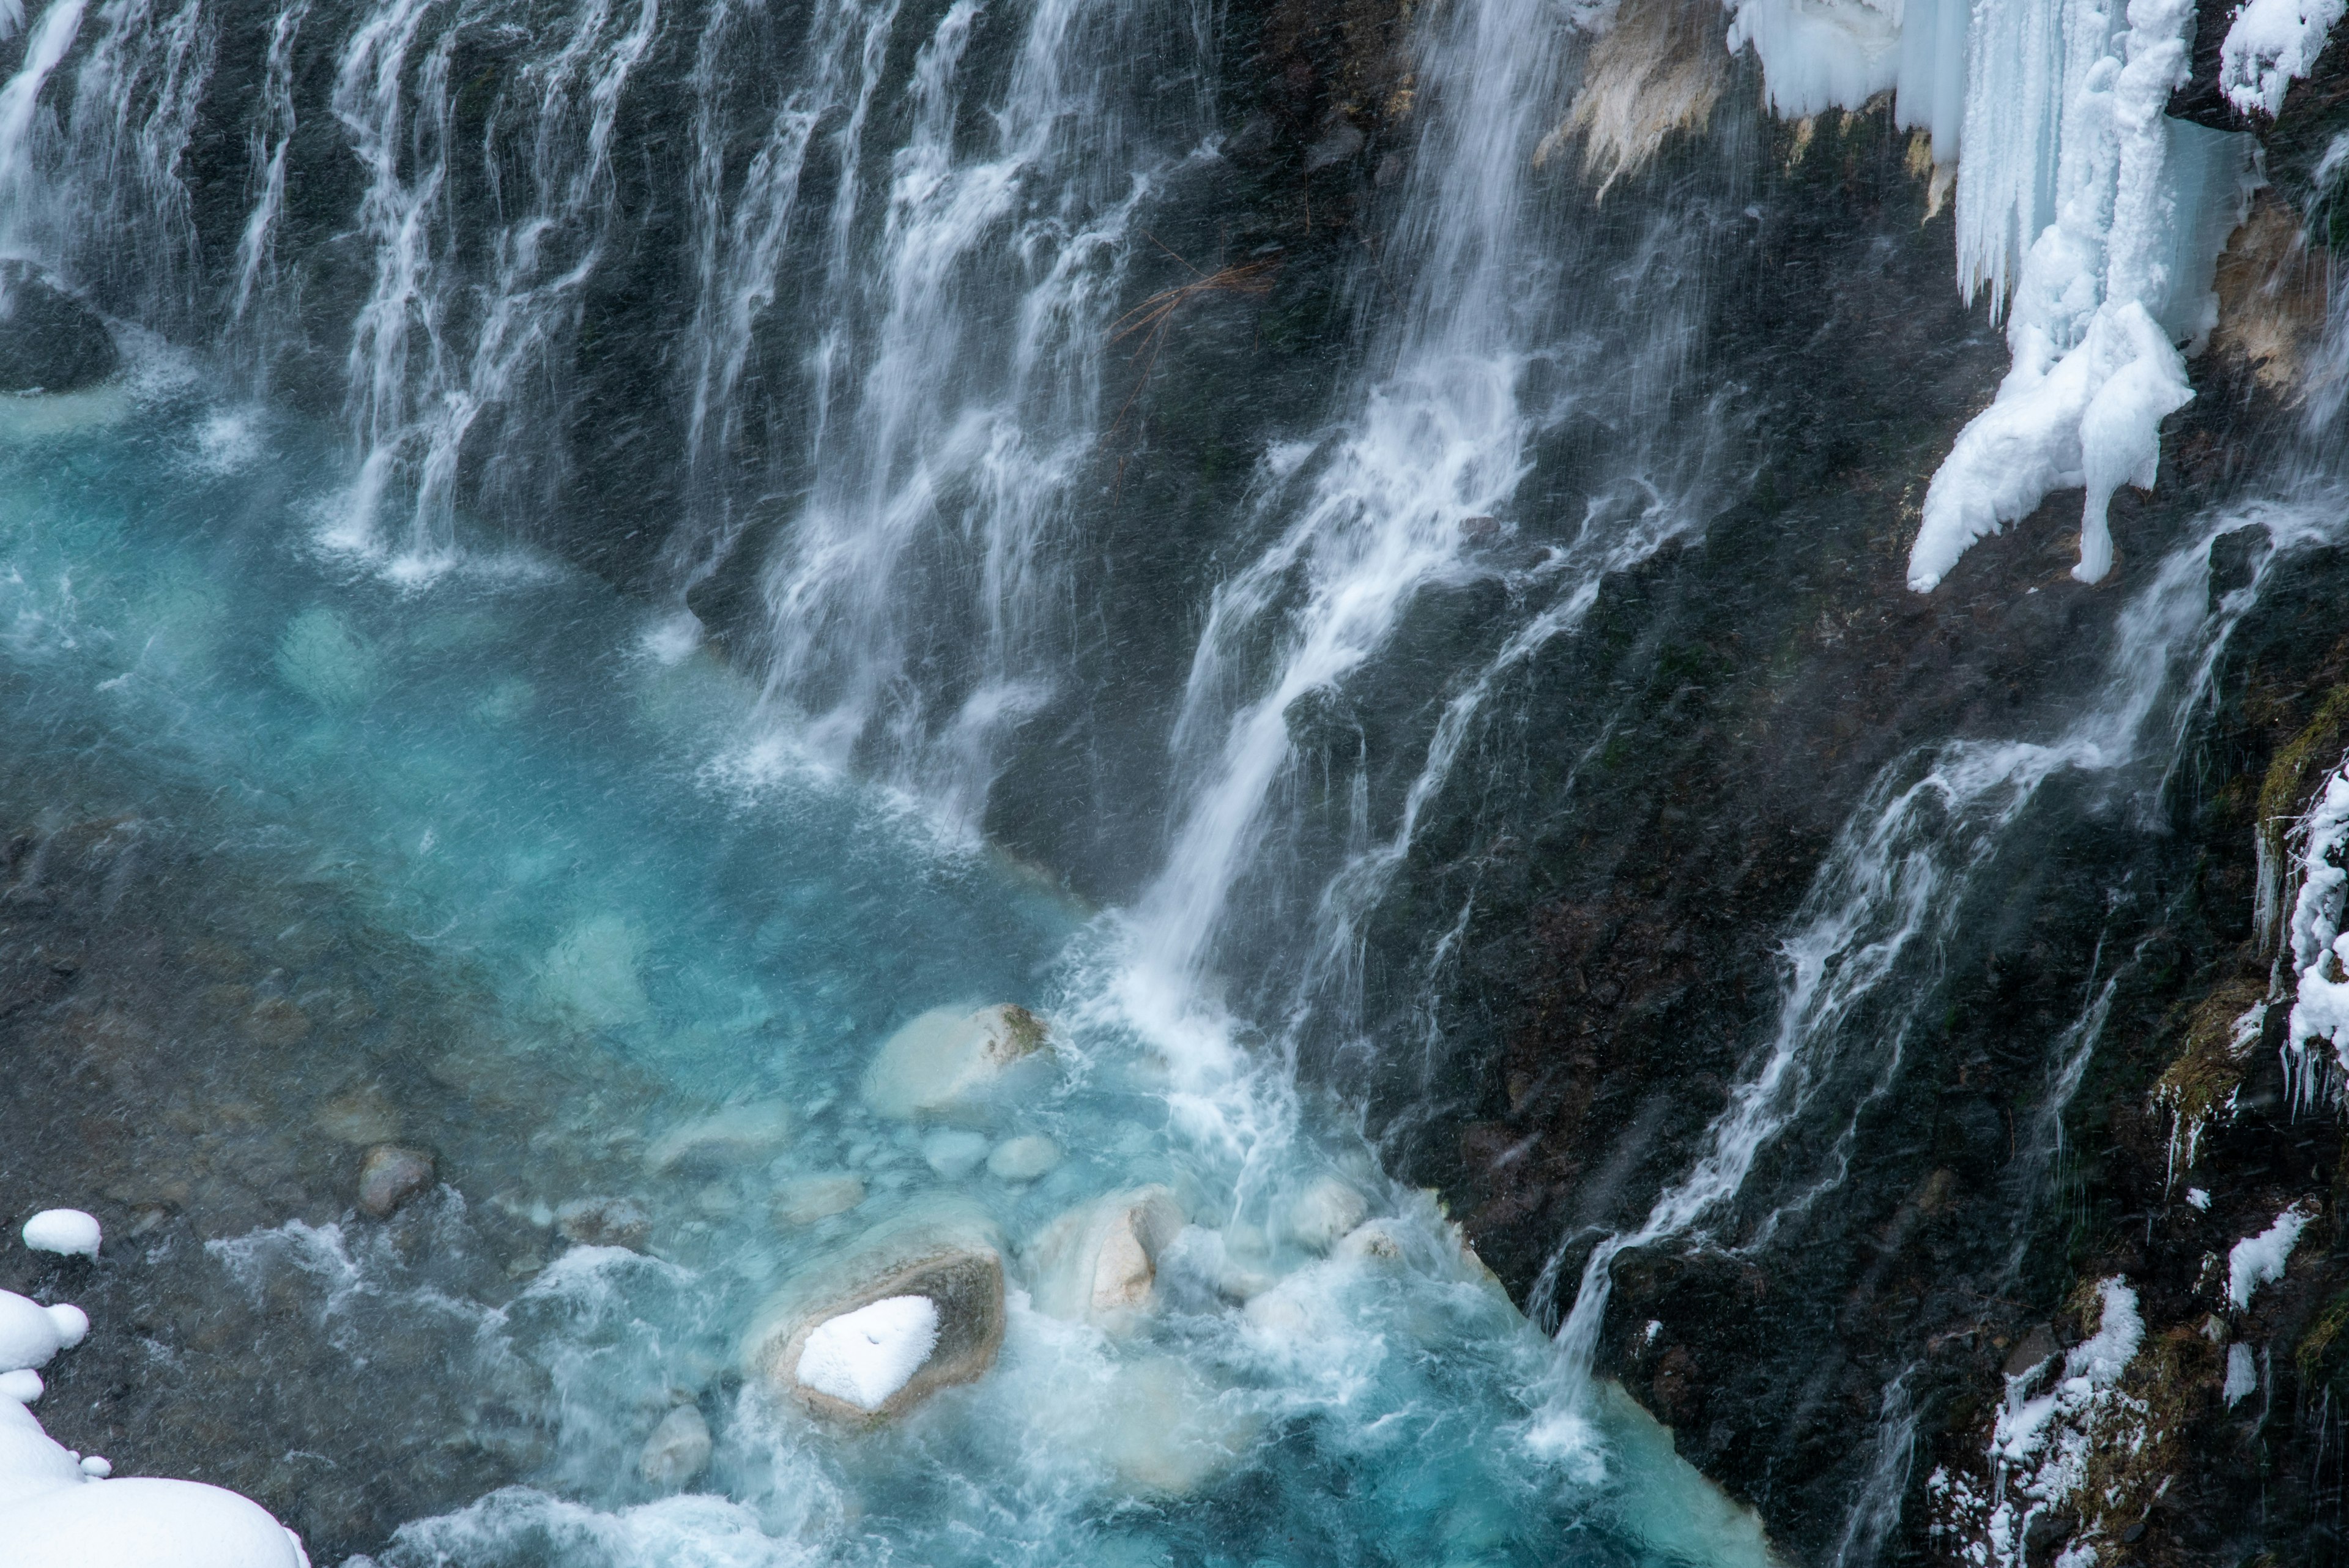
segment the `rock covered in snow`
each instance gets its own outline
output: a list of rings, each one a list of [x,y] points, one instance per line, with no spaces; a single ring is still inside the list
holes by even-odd
[[[680,1489],[692,1481],[707,1465],[714,1447],[706,1421],[697,1407],[688,1403],[671,1409],[656,1427],[640,1453],[639,1470],[645,1481],[666,1490]]]
[[[1103,1196],[1057,1217],[1026,1250],[1033,1302],[1038,1310],[1052,1316],[1090,1323],[1113,1331],[1123,1330],[1152,1305],[1159,1256],[1185,1228],[1185,1216],[1169,1189],[1154,1185]]]
[[[1363,1222],[1368,1214],[1369,1203],[1361,1192],[1337,1177],[1323,1176],[1310,1184],[1292,1200],[1285,1216],[1288,1237],[1300,1246],[1318,1252],[1328,1252],[1340,1239]]]
[[[65,1208],[41,1211],[26,1221],[21,1231],[25,1245],[34,1251],[96,1259],[101,1245],[101,1229],[97,1219],[83,1211]]]
[[[0,393],[65,392],[88,387],[112,375],[119,364],[119,353],[108,328],[95,312],[49,281],[28,261],[0,260]]]
[[[394,1145],[379,1145],[368,1150],[362,1164],[358,1186],[358,1207],[375,1218],[387,1218],[407,1201],[431,1187],[435,1179],[435,1164],[429,1152]]]
[[[2290,1257],[2313,1212],[2305,1200],[2290,1205],[2263,1232],[2237,1241],[2230,1252],[2228,1300],[2236,1312],[2246,1310],[2254,1293],[2261,1286],[2282,1279]]]
[[[863,1078],[862,1096],[878,1115],[899,1120],[929,1120],[984,1126],[1019,1093],[1039,1084],[1049,1053],[1048,1031],[1035,1015],[1014,1004],[1000,1004],[965,1013],[950,1008],[933,1009],[910,1021],[883,1044]]]
[[[950,1196],[918,1199],[840,1252],[801,1270],[761,1303],[740,1342],[738,1360],[744,1376],[780,1397],[794,1399],[821,1414],[857,1421],[899,1415],[943,1386],[976,1380],[992,1366],[1003,1339],[1005,1318],[1001,1237],[982,1210]],[[843,1345],[832,1343],[864,1329],[886,1328],[887,1350],[897,1359],[915,1338],[903,1318],[914,1309],[894,1309],[886,1323],[856,1319],[847,1328],[827,1327],[875,1303],[907,1297],[925,1298],[936,1314],[935,1335],[893,1388],[870,1406],[838,1390],[878,1386],[837,1376]],[[831,1351],[808,1356],[810,1342],[821,1330]],[[867,1334],[874,1362],[884,1359]]]
[[[806,1226],[860,1206],[866,1199],[865,1182],[853,1175],[842,1173],[812,1176],[792,1179],[778,1189],[773,1200],[774,1218],[792,1226]]]
[[[684,1172],[715,1174],[769,1160],[790,1144],[794,1121],[790,1105],[779,1099],[767,1099],[728,1106],[708,1116],[677,1127],[651,1143],[645,1157],[647,1168],[656,1174]]]
[[[0,1373],[44,1366],[59,1350],[78,1345],[88,1333],[88,1319],[78,1307],[62,1303],[47,1307],[14,1293],[0,1290]]]
[[[876,1412],[911,1380],[936,1348],[941,1322],[937,1303],[926,1294],[909,1294],[885,1298],[821,1322],[806,1335],[794,1373],[800,1386],[842,1401],[867,1413]]]
[[[987,1158],[987,1168],[995,1178],[1009,1182],[1027,1182],[1038,1179],[1058,1167],[1064,1156],[1055,1140],[1038,1133],[1013,1137],[996,1146]]]
[[[36,1403],[43,1397],[45,1386],[38,1373],[29,1368],[21,1368],[0,1375],[0,1400],[10,1401],[21,1406]]]
[[[631,1199],[610,1197],[575,1199],[561,1204],[554,1212],[554,1223],[559,1235],[584,1246],[599,1247],[613,1246],[641,1251],[649,1238],[652,1219],[642,1204]]]
[[[256,1503],[234,1492],[194,1481],[136,1478],[96,1480],[45,1490],[17,1504],[8,1521],[11,1568],[309,1568],[298,1539]]]

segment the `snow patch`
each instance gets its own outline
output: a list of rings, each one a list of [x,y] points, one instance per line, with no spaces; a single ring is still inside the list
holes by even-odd
[[[2298,1201],[2282,1212],[2265,1231],[2239,1241],[2230,1253],[2228,1300],[2236,1312],[2246,1310],[2253,1294],[2261,1286],[2282,1279],[2289,1258],[2313,1214]]]
[[[2343,16],[2345,0],[2248,0],[2235,13],[2220,49],[2220,83],[2231,105],[2246,114],[2258,110],[2272,117],[2279,113],[2292,80],[2309,75],[2332,29]]]
[[[823,1322],[808,1334],[794,1375],[802,1385],[869,1412],[875,1411],[905,1385],[929,1356],[938,1338],[939,1314],[936,1303],[926,1295],[888,1297]]]

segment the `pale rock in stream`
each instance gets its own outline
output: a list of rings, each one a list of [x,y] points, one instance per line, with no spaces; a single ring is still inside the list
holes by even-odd
[[[431,1188],[436,1175],[433,1158],[426,1151],[392,1145],[379,1145],[368,1150],[361,1168],[357,1197],[360,1209],[375,1218],[385,1218],[417,1195]]]
[[[863,1076],[862,1095],[866,1106],[881,1116],[898,1120],[937,1121],[982,1126],[993,1121],[1011,1100],[1040,1085],[1049,1057],[1048,1033],[1043,1023],[1023,1007],[1000,1003],[966,1013],[951,1008],[934,1009],[915,1018],[885,1041]]]
[[[1174,1357],[1155,1356],[1119,1366],[1101,1407],[1107,1417],[1099,1438],[1099,1450],[1128,1487],[1143,1493],[1168,1497],[1189,1494],[1238,1460],[1246,1452],[1258,1428],[1250,1413],[1227,1404],[1196,1370]]]
[[[1034,1305],[1040,1312],[1067,1320],[1086,1322],[1113,1332],[1126,1331],[1153,1305],[1158,1259],[1185,1228],[1184,1213],[1167,1187],[1154,1185],[1103,1196],[1058,1217],[1026,1249]]]
[[[1290,1239],[1302,1247],[1324,1254],[1368,1217],[1369,1204],[1361,1193],[1336,1177],[1325,1176],[1316,1179],[1292,1200],[1286,1215],[1286,1230]]]
[[[992,1366],[1002,1342],[1006,1323],[1001,1237],[990,1219],[973,1203],[940,1195],[917,1200],[833,1256],[815,1262],[790,1278],[761,1305],[739,1343],[737,1361],[743,1375],[779,1398],[795,1400],[819,1414],[858,1423],[897,1416],[944,1386],[977,1380]],[[917,1363],[888,1395],[869,1407],[802,1380],[803,1366],[820,1374],[808,1356],[809,1342],[820,1329],[877,1303],[905,1297],[926,1298],[936,1310],[935,1336]]]
[[[792,1226],[804,1227],[860,1206],[865,1199],[867,1190],[864,1182],[854,1175],[841,1174],[807,1176],[786,1182],[774,1194],[772,1210],[775,1220]]]
[[[768,1099],[728,1106],[713,1114],[671,1129],[650,1144],[644,1158],[647,1169],[659,1176],[678,1172],[717,1173],[766,1161],[789,1145],[794,1122],[791,1107],[781,1100]]]
[[[958,1180],[968,1175],[986,1160],[990,1151],[989,1140],[982,1134],[965,1129],[945,1128],[933,1132],[923,1139],[921,1150],[924,1160],[936,1174],[948,1180]]]
[[[688,1403],[671,1409],[654,1429],[640,1453],[639,1470],[646,1482],[666,1490],[680,1489],[693,1480],[708,1464],[713,1450],[712,1438],[698,1407]]]
[[[986,1163],[988,1173],[1006,1182],[1022,1183],[1036,1180],[1056,1168],[1064,1158],[1061,1147],[1050,1138],[1037,1133],[1010,1137],[999,1145],[988,1154]]]

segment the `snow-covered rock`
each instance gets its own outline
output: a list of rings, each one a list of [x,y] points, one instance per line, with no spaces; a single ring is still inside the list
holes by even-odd
[[[2313,1214],[2304,1203],[2295,1203],[2283,1210],[2263,1232],[2239,1240],[2230,1252],[2228,1302],[2237,1312],[2246,1310],[2253,1294],[2261,1286],[2281,1281],[2300,1236]]]
[[[1108,1195],[1060,1215],[1026,1249],[1035,1308],[1051,1316],[1091,1323],[1112,1331],[1123,1331],[1152,1306],[1159,1256],[1185,1228],[1185,1218],[1170,1189],[1154,1185]]]
[[[793,1226],[809,1226],[822,1220],[854,1209],[866,1199],[865,1183],[855,1176],[843,1173],[803,1177],[786,1182],[777,1189],[773,1201],[773,1213],[777,1220]]]
[[[1049,1061],[1048,1033],[1040,1021],[1023,1008],[1001,1003],[966,1013],[950,1008],[930,1010],[909,1022],[882,1044],[863,1078],[862,1097],[874,1112],[893,1119],[941,1121],[984,1127],[1023,1091],[1039,1086]]]
[[[78,1484],[42,1491],[16,1504],[7,1521],[10,1568],[309,1568],[298,1539],[264,1509],[234,1492],[194,1481],[142,1478],[82,1481],[75,1466]]]
[[[2271,118],[2279,113],[2292,81],[2308,75],[2323,52],[2329,35],[2344,15],[2344,0],[2246,0],[2235,12],[2220,48],[2220,83],[2230,103],[2240,112],[2261,111]]]
[[[1286,1231],[1290,1239],[1299,1245],[1318,1252],[1328,1252],[1340,1239],[1363,1222],[1368,1214],[1369,1203],[1361,1192],[1337,1177],[1324,1176],[1312,1182],[1291,1201],[1286,1215]]]
[[[738,1361],[745,1377],[826,1416],[855,1420],[899,1415],[943,1386],[975,1380],[991,1368],[1003,1338],[1005,1317],[1001,1240],[991,1220],[977,1207],[949,1196],[918,1199],[840,1252],[794,1274],[761,1305],[739,1344]],[[843,1345],[832,1343],[865,1327],[887,1326],[891,1354],[902,1353],[914,1337],[894,1315],[886,1326],[857,1318],[846,1328],[830,1326],[875,1303],[905,1297],[925,1298],[936,1315],[934,1337],[898,1383],[871,1406],[838,1391],[844,1386],[854,1392],[877,1385],[836,1377]],[[809,1359],[809,1344],[822,1330],[830,1349]]]
[[[657,1175],[683,1171],[716,1173],[770,1160],[791,1142],[794,1119],[789,1104],[781,1100],[768,1099],[728,1106],[709,1116],[673,1128],[649,1145],[645,1158],[647,1168]]]
[[[706,1422],[698,1407],[688,1403],[670,1410],[656,1427],[640,1453],[639,1471],[646,1482],[667,1490],[680,1489],[689,1483],[709,1463],[714,1446]]]
[[[88,1317],[77,1307],[63,1303],[46,1307],[20,1294],[0,1290],[0,1373],[42,1367],[61,1349],[78,1345],[88,1331]]]
[[[912,1379],[937,1345],[940,1320],[937,1303],[926,1295],[910,1294],[885,1298],[822,1322],[805,1337],[794,1373],[800,1385],[871,1413],[877,1411]]]
[[[38,1373],[29,1368],[22,1368],[0,1374],[0,1399],[22,1406],[37,1402],[43,1396],[45,1386]]]
[[[986,1159],[988,1173],[1006,1182],[1027,1182],[1038,1179],[1058,1167],[1064,1157],[1061,1149],[1054,1140],[1039,1133],[1013,1137],[996,1146]]]
[[[36,1251],[66,1255],[78,1255],[95,1259],[100,1248],[101,1230],[98,1220],[86,1212],[68,1209],[57,1209],[41,1211],[26,1221],[21,1231],[25,1246]]]

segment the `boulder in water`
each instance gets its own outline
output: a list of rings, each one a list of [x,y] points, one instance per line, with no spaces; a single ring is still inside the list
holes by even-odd
[[[1328,1252],[1340,1240],[1361,1224],[1368,1217],[1368,1202],[1358,1189],[1334,1177],[1323,1176],[1308,1186],[1292,1200],[1286,1217],[1286,1228],[1291,1241],[1316,1252]]]
[[[556,1231],[567,1240],[586,1246],[616,1246],[641,1252],[649,1238],[652,1219],[642,1204],[629,1198],[599,1197],[567,1200],[554,1212]]]
[[[779,1188],[772,1201],[775,1220],[791,1226],[806,1226],[860,1206],[866,1198],[866,1186],[861,1179],[845,1173],[811,1176],[793,1179]]]
[[[640,1455],[639,1470],[646,1481],[665,1490],[675,1490],[688,1484],[708,1464],[714,1447],[707,1423],[698,1407],[687,1403],[670,1410],[652,1432]]]
[[[866,1104],[879,1115],[895,1119],[983,1125],[994,1120],[1007,1102],[1038,1081],[1048,1057],[1049,1043],[1047,1027],[1024,1007],[1001,1003],[966,1013],[951,1008],[932,1009],[909,1022],[885,1042],[864,1075],[861,1092]]]
[[[941,1387],[976,1380],[992,1366],[1003,1338],[1005,1316],[1000,1235],[981,1210],[954,1199],[919,1201],[870,1231],[851,1247],[795,1274],[763,1303],[740,1342],[739,1363],[746,1377],[823,1416],[857,1422],[889,1418],[910,1408]]]
[[[1192,1492],[1245,1455],[1258,1425],[1247,1411],[1226,1403],[1197,1372],[1181,1361],[1159,1355],[1118,1366],[1108,1397],[1102,1404],[1107,1420],[1099,1437],[1100,1451],[1128,1487],[1148,1495],[1178,1496]]]
[[[107,327],[95,312],[47,280],[30,262],[0,259],[0,393],[66,392],[94,385],[116,372],[120,354]]]
[[[709,1116],[678,1127],[653,1142],[645,1155],[647,1167],[657,1175],[681,1172],[718,1174],[770,1159],[790,1143],[792,1128],[792,1109],[784,1101],[771,1099],[728,1106]]]
[[[362,1166],[358,1191],[358,1205],[367,1213],[378,1219],[388,1217],[408,1200],[432,1186],[435,1177],[434,1160],[429,1152],[391,1145],[379,1145],[368,1150]]]
[[[1044,1314],[1117,1331],[1127,1329],[1153,1304],[1158,1258],[1185,1226],[1183,1212],[1167,1187],[1154,1185],[1108,1195],[1065,1213],[1050,1223],[1028,1250],[1034,1304]]]
[[[1039,1133],[1010,1137],[999,1145],[988,1154],[986,1163],[989,1173],[1003,1181],[1019,1183],[1036,1180],[1057,1168],[1063,1158],[1062,1151],[1054,1140]]]

